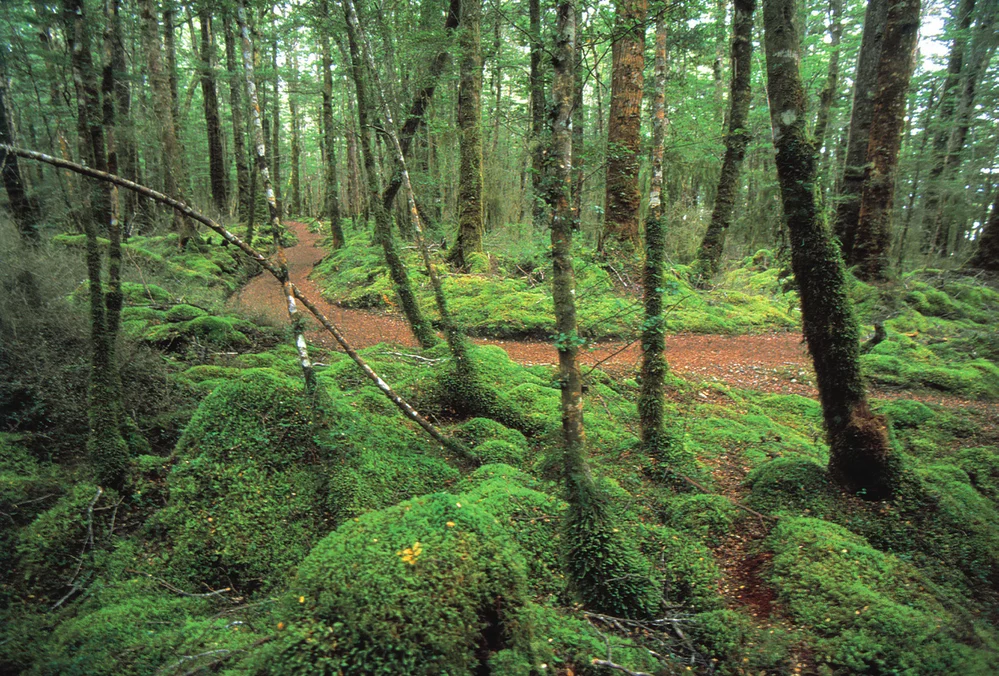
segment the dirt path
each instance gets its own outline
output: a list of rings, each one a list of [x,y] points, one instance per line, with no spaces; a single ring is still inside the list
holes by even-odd
[[[811,362],[800,333],[772,333],[767,334],[731,336],[694,334],[672,335],[666,337],[666,354],[671,370],[698,381],[716,381],[735,387],[775,393],[792,393],[817,398]],[[388,341],[412,348],[416,343],[405,321],[401,317],[368,311],[341,308],[324,300],[318,286],[309,277],[313,267],[325,254],[319,243],[323,236],[309,231],[304,223],[291,221],[286,224],[298,237],[298,245],[285,249],[291,278],[342,330],[348,341],[357,349]],[[254,314],[263,315],[278,325],[287,321],[285,299],[277,282],[269,275],[258,275],[233,297],[232,304]],[[596,364],[612,373],[629,376],[635,372],[641,360],[640,344],[600,343],[581,355],[585,370]],[[516,361],[526,365],[557,364],[557,353],[551,344],[535,341],[476,339],[475,343],[501,346]],[[995,419],[999,416],[999,406],[941,394],[879,391],[873,395],[885,398],[903,397],[953,407],[974,408]],[[335,342],[316,322],[307,336],[311,343],[335,350]]]

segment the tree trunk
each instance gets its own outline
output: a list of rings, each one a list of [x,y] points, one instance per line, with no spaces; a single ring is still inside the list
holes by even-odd
[[[111,8],[112,15],[109,19],[111,28],[111,67],[113,72],[114,94],[116,111],[115,122],[118,160],[121,175],[130,180],[136,180],[138,159],[134,125],[131,110],[131,89],[129,80],[121,13],[121,0],[113,0]],[[131,231],[133,221],[140,207],[137,195],[130,191],[126,191],[123,201],[122,231],[126,233]]]
[[[697,266],[704,282],[715,274],[719,268],[723,252],[726,233],[732,221],[736,198],[741,187],[740,178],[741,167],[750,138],[750,133],[747,127],[751,95],[752,44],[753,16],[756,0],[735,0],[731,54],[732,69],[730,91],[729,129],[725,140],[726,148],[711,220],[700,246],[697,256]]]
[[[607,156],[605,221],[600,243],[601,251],[609,245],[624,245],[627,249],[639,243],[639,211],[641,196],[638,183],[642,93],[643,85],[645,20],[647,8],[647,0],[617,0],[615,35],[612,50],[612,87],[610,107]]]
[[[894,200],[896,172],[910,79],[914,69],[914,54],[918,38],[921,0],[894,0],[887,15],[877,82],[878,93],[874,104],[867,155],[869,164],[862,193],[861,207],[853,250],[854,263],[858,266],[858,276],[865,281],[881,281],[886,280],[890,269],[891,220]]]
[[[19,233],[23,240],[33,245],[37,244],[40,240],[37,228],[37,213],[27,195],[17,156],[7,154],[4,150],[0,149],[0,172],[8,196],[13,217]],[[4,61],[4,55],[0,51],[0,144],[16,145],[11,124],[7,117],[7,78]]]
[[[545,194],[543,194],[544,144],[543,138],[546,119],[546,101],[542,63],[544,45],[542,40],[540,0],[529,0],[530,73],[529,78],[531,121],[528,147],[531,160],[532,200],[531,205],[532,220],[535,227],[543,226]]]
[[[572,208],[574,216],[574,228],[579,231],[582,221],[583,211],[584,167],[584,122],[585,118],[584,97],[585,66],[581,22],[580,18],[583,14],[581,6],[577,14],[577,23],[574,74],[574,96],[572,118],[572,174],[571,178],[572,200]]]
[[[271,165],[273,173],[273,183],[274,195],[279,215],[284,213],[283,209],[281,176],[280,127],[280,78],[278,66],[278,40],[275,36],[272,52],[273,84],[273,91],[271,125],[270,129],[272,136],[270,147],[271,155]],[[274,17],[276,22],[276,14]]]
[[[184,186],[186,181],[182,180],[179,151],[173,114],[174,106],[171,96],[170,80],[161,63],[159,28],[153,0],[140,0],[140,10],[143,26],[143,36],[145,44],[147,72],[153,101],[153,108],[159,112],[159,138],[161,150],[161,168],[165,192],[178,199],[184,200]],[[173,215],[173,230],[179,234],[178,246],[183,250],[194,233],[193,229],[184,216],[175,211]]]
[[[222,142],[222,132],[213,61],[215,50],[210,9],[202,3],[199,13],[201,40],[200,54],[202,62],[201,82],[208,143],[210,182],[214,206],[220,214],[228,214],[228,172]]]
[[[170,1],[163,10],[163,38],[166,55],[166,68],[169,87],[172,115],[175,126],[179,126],[181,122],[179,102],[179,86],[177,66],[176,44],[174,26],[174,10]]]
[[[460,165],[458,199],[458,237],[450,257],[457,269],[467,271],[469,267],[469,254],[482,251],[483,223],[483,211],[482,194],[483,190],[481,122],[481,96],[483,67],[480,36],[481,10],[481,0],[461,0],[459,40],[461,55],[458,101],[457,124],[460,141]]]
[[[281,217],[270,178],[265,148],[260,106],[257,97],[253,61],[253,49],[249,31],[245,18],[245,10],[241,0],[237,9],[237,19],[241,36],[244,71],[249,104],[257,170],[262,181],[271,222],[273,242],[276,250],[276,261],[277,277],[285,293],[290,322],[298,355],[304,378],[306,395],[313,399],[318,393],[318,387],[304,334],[305,328],[304,320],[297,306],[294,288],[289,278],[287,262],[281,242]]]
[[[323,213],[330,223],[333,250],[341,248],[345,245],[345,236],[342,228],[335,148],[336,142],[333,119],[333,87],[332,58],[329,40],[330,18],[328,0],[322,0],[320,7],[322,25],[321,30],[322,67],[323,88],[322,117],[325,135],[324,136],[325,161],[324,170],[324,206]]]
[[[983,226],[978,238],[978,247],[975,254],[968,263],[967,266],[975,269],[999,273],[999,191],[997,191],[989,218]]]
[[[842,0],[829,0],[829,11],[830,21],[829,28],[831,53],[827,72],[826,82],[820,94],[819,101],[819,107],[813,136],[816,142],[817,147],[821,149],[826,145],[826,137],[832,105],[837,93],[839,73],[839,66],[842,25],[841,19],[842,11]]]
[[[897,462],[891,452],[884,420],[870,412],[859,364],[859,327],[849,299],[843,262],[825,223],[815,197],[816,149],[805,130],[805,95],[799,70],[801,52],[797,0],[764,0],[764,11],[767,76],[777,167],[786,224],[790,232],[792,265],[800,296],[804,335],[813,360],[826,431],[830,446],[830,474],[851,491],[860,491],[870,500],[891,497],[897,477]]]
[[[854,82],[853,103],[842,178],[837,198],[834,232],[839,241],[844,257],[849,262],[857,227],[867,159],[866,155],[877,80],[877,70],[881,52],[885,20],[890,0],[870,0],[866,8],[862,40]]]
[[[392,230],[391,216],[380,198],[377,168],[371,141],[371,126],[369,120],[371,110],[368,98],[368,87],[365,70],[352,22],[347,21],[347,33],[351,68],[356,90],[359,139],[368,186],[369,206],[375,221],[374,239],[383,249],[387,266],[400,304],[412,331],[422,348],[428,348],[438,343],[438,339],[430,323],[424,316],[411,285],[406,266],[397,251]],[[344,10],[347,14],[349,0],[344,0]]]
[[[243,101],[243,82],[238,73],[235,39],[230,16],[227,12],[224,16],[226,63],[229,81],[230,103],[233,131],[233,149],[237,177],[238,217],[241,222],[250,223],[253,208],[250,171],[247,161],[247,152],[245,140],[245,127]],[[252,247],[252,236],[248,235],[248,242]]]
[[[292,189],[291,208],[292,213],[298,215],[302,214],[301,179],[301,146],[297,94],[298,61],[294,43],[291,47],[292,52],[291,69],[291,86],[288,92],[289,107],[291,127],[291,185]]]

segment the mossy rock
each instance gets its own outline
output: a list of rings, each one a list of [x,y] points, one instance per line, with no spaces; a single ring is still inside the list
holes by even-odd
[[[520,431],[511,429],[496,421],[485,418],[473,418],[460,424],[452,430],[452,435],[473,447],[489,441],[499,440],[520,447],[526,451],[527,447],[527,439]]]
[[[824,516],[837,508],[838,493],[828,475],[826,468],[813,460],[804,457],[791,455],[776,458],[756,468],[746,477],[745,484],[752,490],[744,503],[754,509],[769,514],[787,513]]]
[[[663,520],[667,526],[684,532],[697,538],[705,544],[718,545],[731,530],[739,514],[738,508],[728,499],[721,495],[703,494],[684,494],[673,497],[665,504]]]
[[[170,322],[183,322],[206,316],[208,313],[200,308],[184,304],[179,304],[174,306],[165,313],[166,320]]]
[[[896,428],[915,428],[933,419],[936,415],[931,408],[920,402],[911,400],[899,399],[881,404],[877,409],[878,413],[886,416],[890,424]]]
[[[500,463],[518,467],[524,464],[526,457],[526,453],[523,447],[501,440],[495,439],[484,442],[473,448],[471,452],[473,457],[483,464],[491,464]]]
[[[488,510],[449,494],[432,494],[364,515],[347,523],[319,543],[300,566],[292,591],[281,636],[254,659],[255,673],[280,674],[301,673],[319,668],[353,674],[448,674],[458,676],[482,673],[493,659],[506,663],[537,665],[531,654],[532,628],[523,611],[528,605],[525,557]]]
[[[959,467],[965,471],[972,485],[983,495],[990,499],[999,507],[999,450],[993,447],[978,447],[961,450],[956,459]]]

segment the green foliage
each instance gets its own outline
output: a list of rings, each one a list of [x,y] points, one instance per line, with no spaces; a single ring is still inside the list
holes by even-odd
[[[640,532],[642,553],[653,562],[661,579],[662,594],[667,605],[681,604],[696,611],[713,610],[721,605],[722,601],[717,592],[718,581],[721,574],[712,554],[699,540],[683,532],[662,526],[643,525]]]
[[[720,545],[726,534],[730,533],[739,514],[738,508],[728,499],[720,495],[691,493],[675,496],[668,500],[664,506],[663,522],[667,526],[694,536],[704,543],[713,546]]]
[[[773,629],[766,630],[758,626],[744,613],[728,609],[701,612],[695,615],[686,630],[700,653],[715,662],[720,674],[786,673],[789,669],[789,655],[791,644],[795,637]]]
[[[832,484],[825,467],[808,458],[792,455],[776,458],[756,468],[746,477],[745,484],[752,490],[746,501],[747,506],[768,514],[790,513],[797,515],[802,514],[827,518],[837,507],[838,489]]]

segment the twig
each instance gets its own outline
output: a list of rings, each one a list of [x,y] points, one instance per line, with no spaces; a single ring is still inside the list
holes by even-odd
[[[623,666],[610,661],[611,660],[601,660],[594,658],[591,662],[592,665],[622,672],[631,676],[652,676],[654,675],[647,672],[638,672],[630,670]]]
[[[229,587],[219,590],[215,590],[205,593],[192,593],[182,590],[163,579],[141,571],[126,568],[125,572],[141,575],[151,579],[170,591],[184,597],[201,598],[217,597],[222,598],[231,603],[237,603],[233,600],[222,595],[233,590]]]

